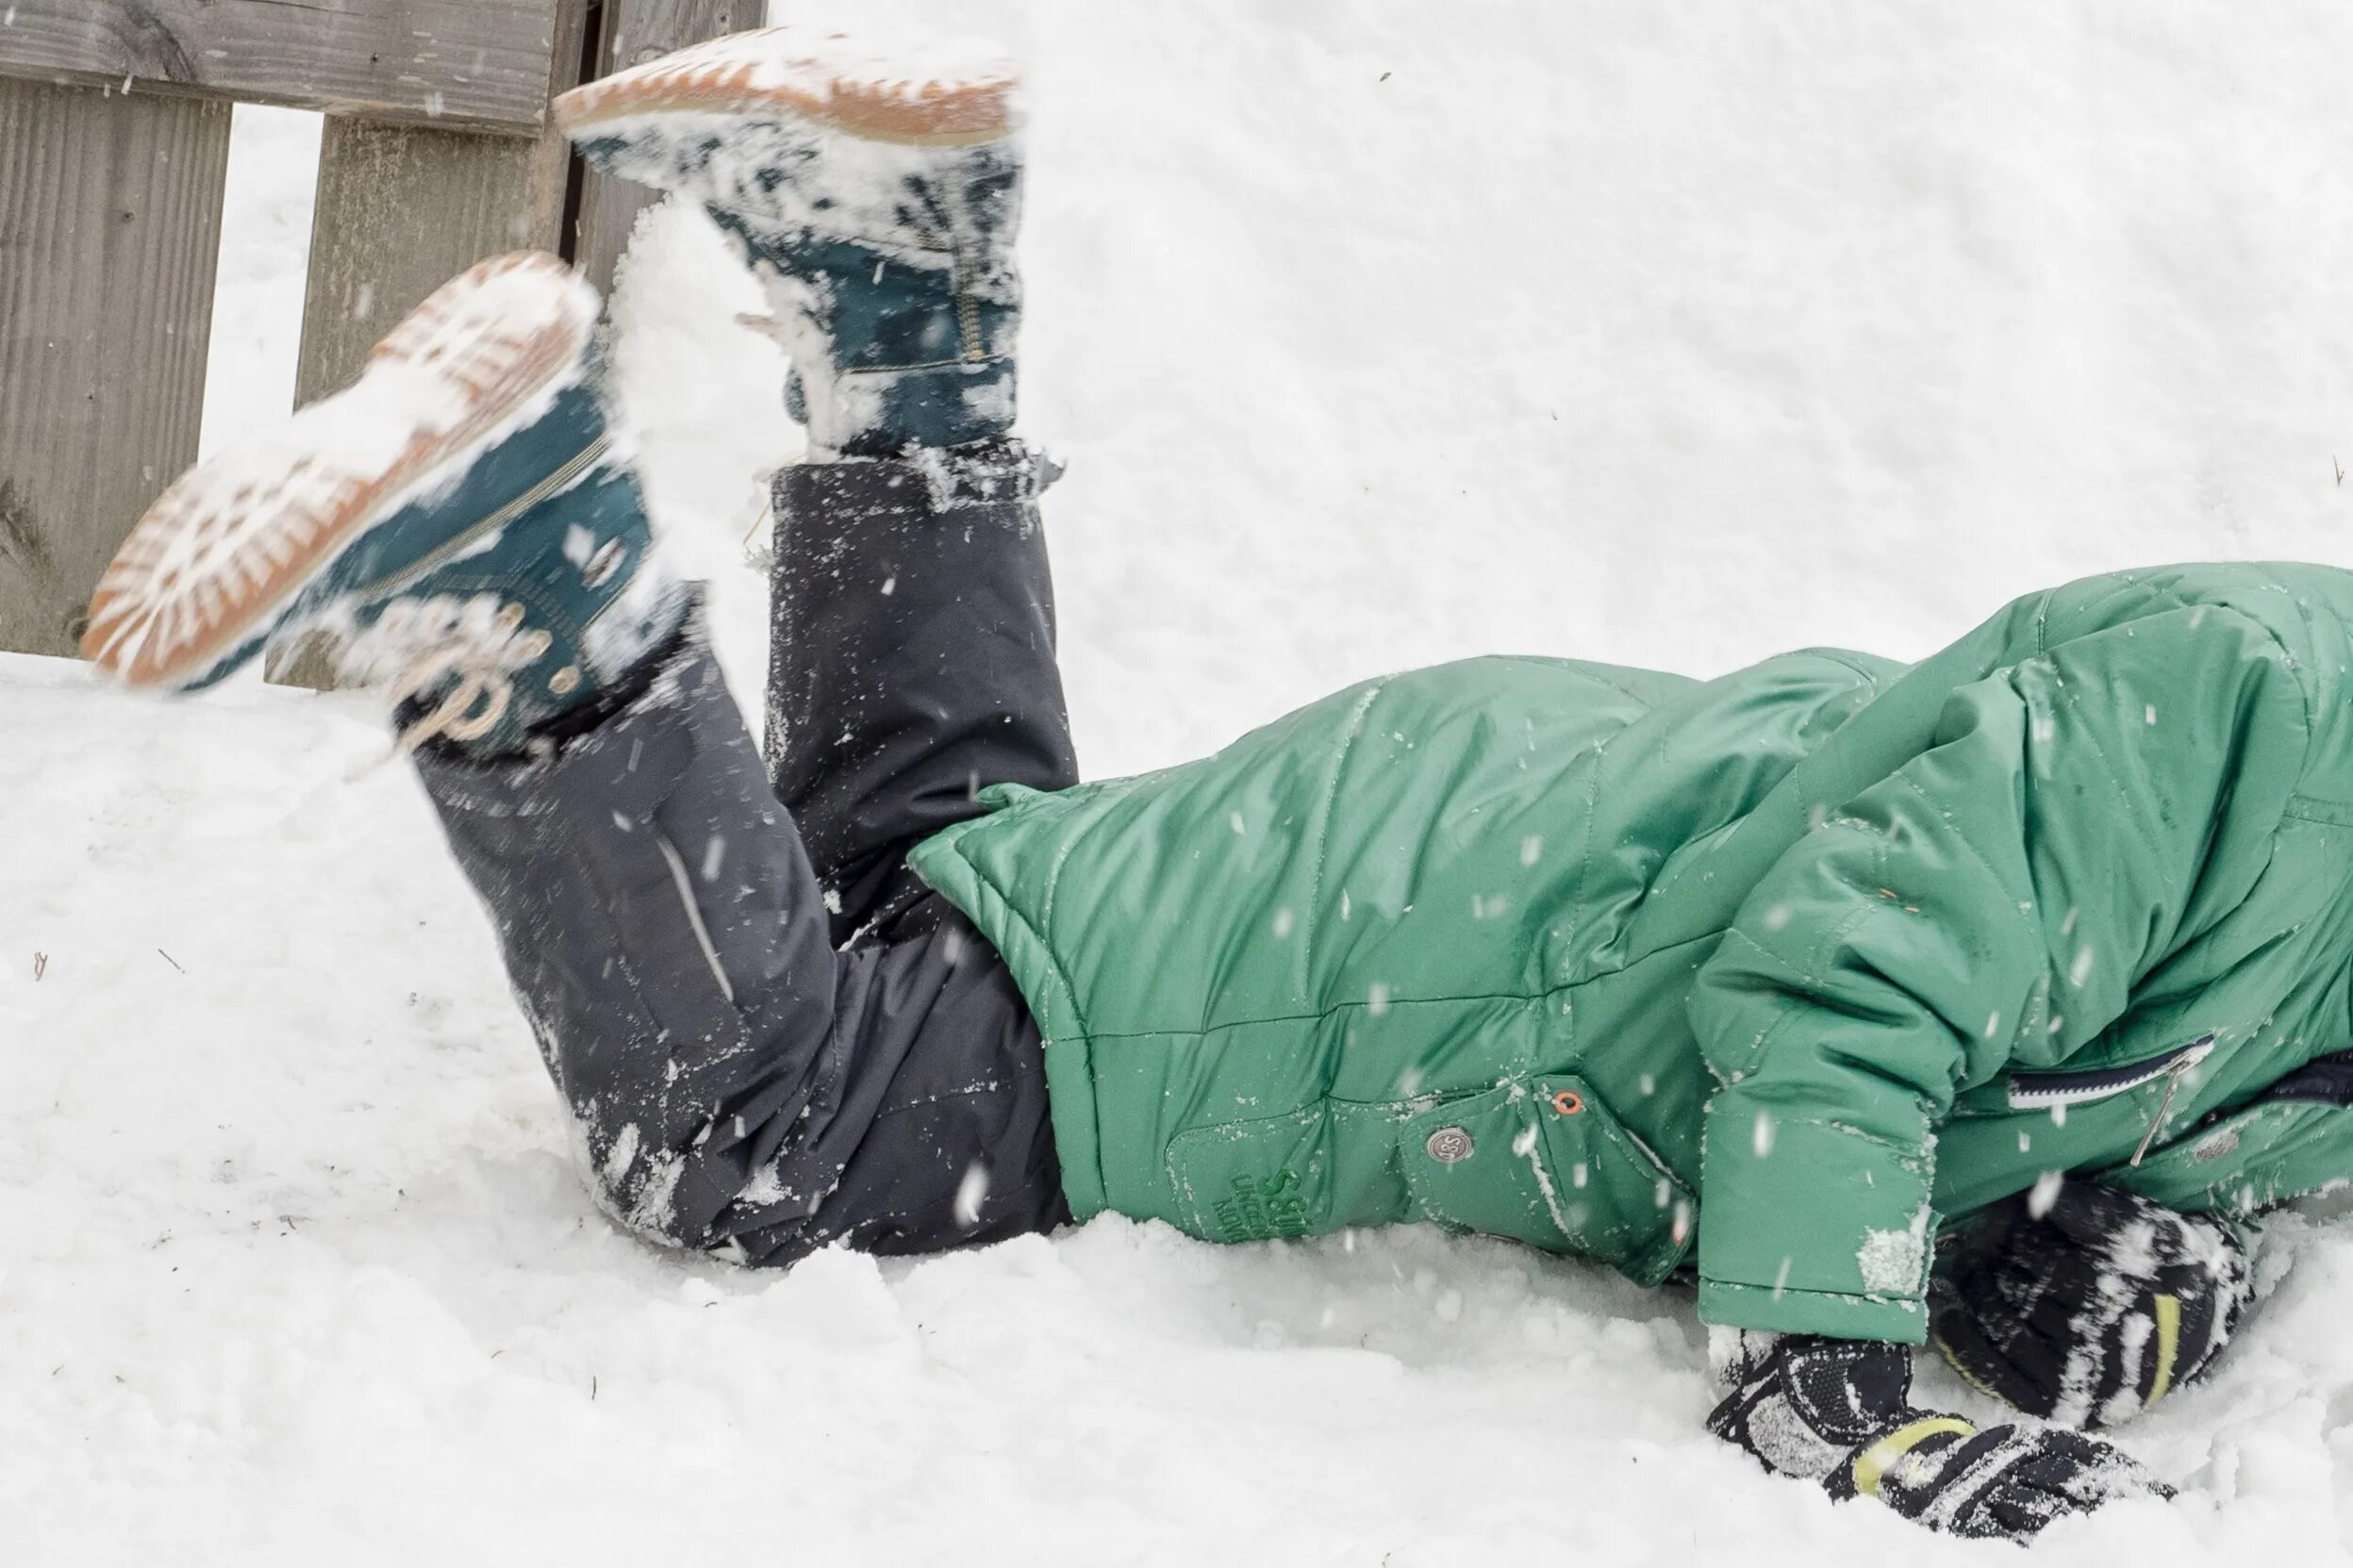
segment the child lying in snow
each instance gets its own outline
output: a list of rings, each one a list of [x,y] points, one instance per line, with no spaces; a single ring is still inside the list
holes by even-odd
[[[1712,1425],[1770,1466],[1962,1533],[2015,1537],[2155,1482],[2105,1443],[2056,1427],[1973,1425],[1910,1406],[1910,1347],[1931,1337],[1973,1381],[2068,1428],[2117,1422],[2205,1371],[2245,1303],[2245,1217],[2353,1171],[2353,1061],[2343,1033],[2352,951],[2352,576],[2318,567],[2194,566],[2097,579],[2027,598],[1922,666],[1809,651],[1710,682],[1558,659],[1490,658],[1366,683],[1167,772],[1080,785],[1065,720],[1036,498],[1055,472],[1012,437],[1020,158],[1010,70],[985,56],[875,57],[840,39],[770,30],[714,41],[566,95],[557,118],[595,165],[703,203],[769,289],[813,455],[780,477],[766,772],[707,650],[696,595],[656,562],[629,456],[607,437],[588,346],[598,301],[551,257],[503,257],[452,281],[389,338],[357,385],[175,483],[134,533],[96,594],[86,652],[127,682],[186,691],[220,680],[272,639],[331,629],[351,679],[383,685],[456,855],[495,918],[517,993],[579,1130],[599,1197],[632,1230],[752,1264],[784,1265],[828,1243],[902,1253],[986,1242],[1114,1210],[1230,1242],[1423,1219],[1602,1261],[1646,1285],[1693,1278],[1730,1388]]]

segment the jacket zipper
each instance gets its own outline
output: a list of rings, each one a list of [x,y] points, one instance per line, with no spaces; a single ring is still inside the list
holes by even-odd
[[[2137,1166],[2145,1157],[2179,1089],[2181,1078],[2213,1050],[2216,1037],[2211,1033],[2150,1059],[2114,1067],[2068,1072],[2013,1073],[2006,1085],[2007,1102],[2013,1110],[2045,1109],[2086,1103],[2108,1098],[2164,1079],[2166,1087],[2129,1164]]]

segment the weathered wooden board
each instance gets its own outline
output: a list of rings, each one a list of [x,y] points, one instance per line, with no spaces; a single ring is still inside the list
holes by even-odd
[[[565,206],[569,157],[559,139],[550,136],[524,141],[331,118],[323,127],[296,390],[298,405],[339,390],[363,370],[372,347],[435,288],[480,259],[518,249],[555,249]],[[266,667],[270,680],[323,690],[335,683],[325,651],[290,643],[274,650]]]
[[[439,284],[481,259],[518,249],[560,250],[571,190],[577,176],[566,143],[550,129],[528,140],[332,118],[323,129],[296,388],[298,404],[343,388],[362,370],[373,344]],[[577,84],[591,8],[583,0],[559,0],[552,48],[555,74],[540,91],[545,97]],[[270,679],[317,687],[332,685],[332,672],[321,651],[289,646],[273,656]]]
[[[103,94],[97,91],[0,80],[0,649],[44,653],[72,653],[96,577],[145,506],[196,455],[230,126],[229,103]]]
[[[478,260],[517,249],[556,249],[566,194],[568,153],[557,139],[500,140],[347,120],[329,120],[323,128],[296,388],[297,403],[307,403],[344,386],[363,368],[372,346],[438,286]]]
[[[118,91],[192,92],[400,122],[496,129],[533,136],[543,126],[556,51],[560,0],[2,0],[8,21],[0,30],[0,74],[49,82],[111,86]]]
[[[527,246],[554,250],[574,261],[601,291],[608,288],[638,215],[655,194],[586,171],[552,131],[533,142],[501,141],[415,128],[330,120],[323,137],[296,399],[302,403],[332,392],[359,372],[373,343],[442,280],[482,257]],[[550,93],[735,28],[739,16],[758,14],[761,0],[560,0]],[[321,688],[334,683],[325,649],[288,646],[272,657],[270,679]]]
[[[603,0],[597,19],[600,27],[592,62],[584,79],[594,79],[655,58],[685,45],[763,24],[763,0]],[[568,256],[601,290],[610,289],[616,266],[640,212],[659,197],[647,188],[583,171],[579,187],[576,223]]]

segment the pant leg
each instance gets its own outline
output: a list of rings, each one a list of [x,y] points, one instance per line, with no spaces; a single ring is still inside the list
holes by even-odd
[[[835,941],[918,929],[942,911],[903,864],[913,843],[978,811],[972,797],[982,786],[1009,782],[1051,791],[1078,782],[1056,657],[1052,586],[1036,500],[1056,474],[1017,439],[1001,438],[900,458],[791,466],[778,477],[767,742],[775,795],[799,821],[819,883],[832,900]]]
[[[419,755],[419,770],[459,863],[491,915],[517,996],[577,1128],[594,1190],[619,1220],[640,1233],[758,1263],[787,1263],[836,1238],[876,1251],[925,1251],[1048,1228],[1067,1217],[1052,1145],[1038,1034],[1000,958],[953,910],[904,939],[837,952],[822,892],[791,817],[776,799],[704,639],[698,611],[638,699],[542,762],[476,765],[452,753]]]

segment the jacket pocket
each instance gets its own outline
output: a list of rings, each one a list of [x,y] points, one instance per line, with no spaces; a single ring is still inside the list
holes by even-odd
[[[1620,1123],[1581,1078],[1563,1074],[1439,1104],[1407,1120],[1398,1147],[1409,1188],[1425,1215],[1450,1227],[1520,1240],[1547,1250],[1579,1254],[1608,1263],[1640,1285],[1655,1285],[1672,1273],[1691,1248],[1698,1216],[1694,1194]]]
[[[2063,1117],[2065,1107],[2104,1100],[2162,1081],[2162,1094],[2149,1114],[2129,1164],[2139,1165],[2161,1132],[2185,1077],[2215,1050],[2216,1035],[2211,1032],[2157,1055],[2120,1065],[2075,1071],[2017,1072],[2011,1075],[2006,1083],[2006,1098],[2011,1110],[2050,1109],[2055,1119]]]
[[[2186,1072],[2212,1051],[2217,1037],[2212,1033],[2148,1058],[2120,1065],[2080,1070],[2016,1071],[2005,1080],[2005,1098],[2011,1110],[2030,1110],[2095,1102]]]

